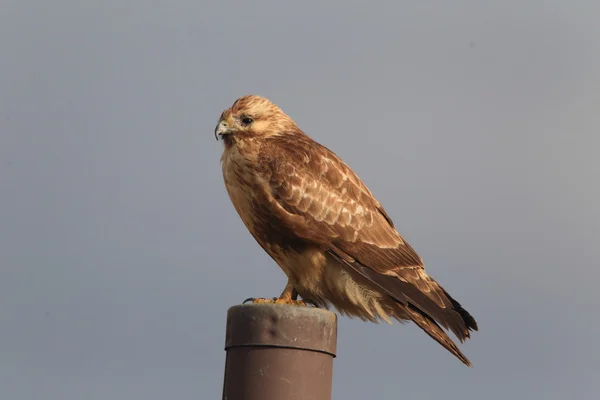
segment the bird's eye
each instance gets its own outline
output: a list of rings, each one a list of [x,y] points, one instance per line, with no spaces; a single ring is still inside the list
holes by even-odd
[[[246,126],[251,124],[253,121],[253,119],[251,117],[245,116],[241,119],[242,124]]]

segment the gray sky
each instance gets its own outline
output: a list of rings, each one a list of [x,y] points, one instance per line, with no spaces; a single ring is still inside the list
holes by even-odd
[[[223,145],[214,141],[213,130],[221,111],[244,93],[268,96],[294,118],[304,131],[333,150],[354,168],[386,208],[404,236],[422,256],[429,271],[477,318],[481,331],[461,347],[475,367],[466,368],[414,325],[377,325],[341,318],[339,332],[339,354],[334,367],[334,399],[455,399],[597,399],[600,372],[598,268],[600,219],[599,161],[600,137],[600,4],[593,1],[496,1],[410,2],[304,1],[300,2],[154,1],[131,0],[75,1],[1,1],[0,12],[0,395],[4,399],[216,399],[222,394],[224,327],[227,308],[251,296],[276,296],[284,288],[284,275],[247,233],[224,191],[219,161]]]

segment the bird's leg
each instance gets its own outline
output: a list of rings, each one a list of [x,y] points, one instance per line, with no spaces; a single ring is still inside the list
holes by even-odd
[[[291,282],[289,280],[285,288],[279,297],[275,301],[276,304],[289,304],[306,306],[305,301],[297,300],[298,296],[298,293]]]
[[[286,304],[291,305],[308,306],[305,302],[301,300],[297,300],[298,294],[292,282],[288,278],[288,281],[285,288],[281,294],[278,298],[269,299],[265,298],[250,298],[244,301],[244,303],[249,301],[255,304]]]

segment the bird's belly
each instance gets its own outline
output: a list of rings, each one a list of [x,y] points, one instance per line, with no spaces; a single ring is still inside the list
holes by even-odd
[[[271,247],[272,252],[272,256],[289,278],[293,281],[300,292],[309,293],[316,295],[320,292],[326,260],[324,255],[320,249],[309,247],[301,250],[288,248],[285,249],[278,246]]]
[[[406,318],[397,307],[393,301],[387,301],[368,281],[347,269],[335,259],[320,249],[314,248],[303,253],[290,262],[294,284],[302,298],[309,299],[321,306],[332,306],[345,315],[356,317],[366,320],[375,321],[377,316],[389,322],[388,315],[401,320]]]

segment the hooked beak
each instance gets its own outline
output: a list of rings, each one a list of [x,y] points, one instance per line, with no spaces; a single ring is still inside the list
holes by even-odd
[[[228,135],[233,133],[232,129],[230,129],[225,121],[220,121],[217,125],[215,129],[215,137],[218,142],[220,136]]]

